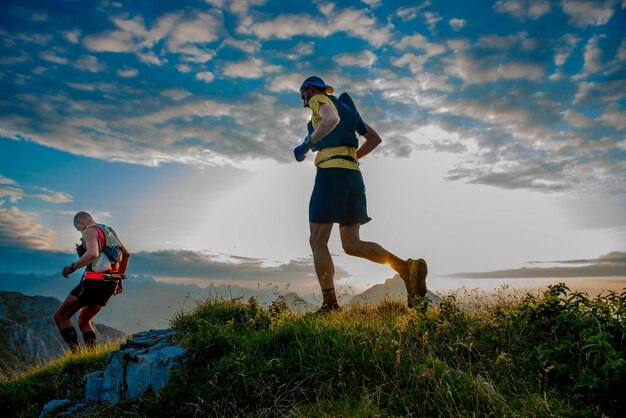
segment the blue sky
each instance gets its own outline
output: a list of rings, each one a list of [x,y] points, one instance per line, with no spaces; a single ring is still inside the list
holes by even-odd
[[[312,73],[353,96],[365,120],[381,134],[384,143],[363,164],[374,222],[369,236],[403,257],[425,254],[438,274],[516,268],[534,260],[604,260],[608,253],[626,251],[626,36],[626,1],[545,1],[541,0],[388,2],[377,1],[305,2],[252,0],[155,2],[59,1],[4,1],[0,16],[0,246],[7,260],[14,251],[53,251],[68,251],[77,237],[71,226],[71,213],[85,209],[120,230],[133,250],[151,258],[155,251],[169,251],[178,260],[182,250],[194,253],[202,265],[231,269],[235,272],[206,278],[225,279],[248,274],[241,257],[259,268],[286,269],[296,283],[312,281],[306,208],[314,174],[312,163],[295,164],[291,151],[304,135],[309,113],[302,106],[297,87]],[[386,269],[346,258],[335,240],[331,243],[346,284],[365,285],[391,275]],[[197,265],[186,271],[181,260],[181,277],[199,277]]]

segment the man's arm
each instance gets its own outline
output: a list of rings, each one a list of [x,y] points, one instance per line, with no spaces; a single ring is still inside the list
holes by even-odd
[[[90,264],[98,255],[100,250],[99,249],[97,238],[98,236],[97,232],[92,228],[87,228],[82,231],[83,241],[86,245],[86,252],[75,262],[70,266],[64,268],[62,273],[66,278],[73,272],[77,270]]]
[[[319,109],[319,113],[321,117],[321,121],[313,132],[310,136],[310,140],[313,145],[322,139],[327,135],[336,127],[339,122],[339,116],[337,112],[334,107],[326,104],[321,104]]]
[[[121,274],[125,274],[125,273],[127,269],[130,258],[130,254],[124,245],[120,242],[121,247],[122,251],[122,258],[118,272]]]
[[[382,140],[376,131],[368,125],[366,123],[365,125],[367,132],[363,136],[365,137],[366,141],[360,146],[356,152],[357,156],[357,159],[359,159],[370,153],[373,150],[382,142]]]

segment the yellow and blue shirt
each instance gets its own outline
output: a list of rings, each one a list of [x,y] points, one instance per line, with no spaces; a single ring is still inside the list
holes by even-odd
[[[342,168],[360,171],[358,164],[344,159],[332,159],[327,161],[323,161],[328,158],[339,155],[349,156],[357,160],[356,147],[340,146],[338,147],[332,147],[323,149],[317,152],[315,163],[316,167],[321,168]],[[319,110],[321,105],[329,105],[338,112],[337,108],[329,97],[323,94],[319,94],[312,97],[309,101],[309,107],[312,113],[311,122],[315,130],[322,120]]]

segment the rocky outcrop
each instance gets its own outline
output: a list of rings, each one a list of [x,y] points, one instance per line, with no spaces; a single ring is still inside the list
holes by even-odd
[[[173,331],[169,329],[147,331],[133,335],[127,342],[120,345],[120,349],[109,354],[107,365],[104,370],[91,373],[84,377],[84,399],[76,404],[65,400],[54,400],[47,403],[42,412],[41,417],[51,413],[71,416],[80,415],[80,411],[88,411],[92,402],[105,402],[114,403],[124,400],[140,397],[148,392],[156,393],[166,384],[172,371],[181,367],[184,361],[186,350],[173,342]]]
[[[53,297],[29,296],[16,292],[10,292],[0,291],[0,372],[7,375],[11,375],[59,357],[67,348],[60,335],[53,318],[54,313],[62,303]],[[95,326],[99,342],[115,341],[123,338],[124,333],[118,330],[97,323]]]
[[[105,401],[114,403],[126,399],[132,399],[141,396],[149,390],[155,393],[167,382],[171,370],[178,368],[182,365],[186,351],[183,347],[174,345],[172,341],[172,329],[147,331],[137,334],[121,345],[120,350],[110,353],[107,366],[104,371],[95,372],[85,376],[85,401]]]

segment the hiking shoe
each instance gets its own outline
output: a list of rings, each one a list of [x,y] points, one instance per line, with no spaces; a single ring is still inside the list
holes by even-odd
[[[324,303],[317,311],[317,313],[327,313],[335,311],[341,311],[341,309],[338,303],[328,304]]]
[[[427,290],[426,286],[427,266],[425,260],[420,258],[419,260],[408,259],[407,262],[409,266],[409,279],[404,281],[407,289],[408,304],[411,309],[413,306],[412,301],[416,296],[425,297]]]

